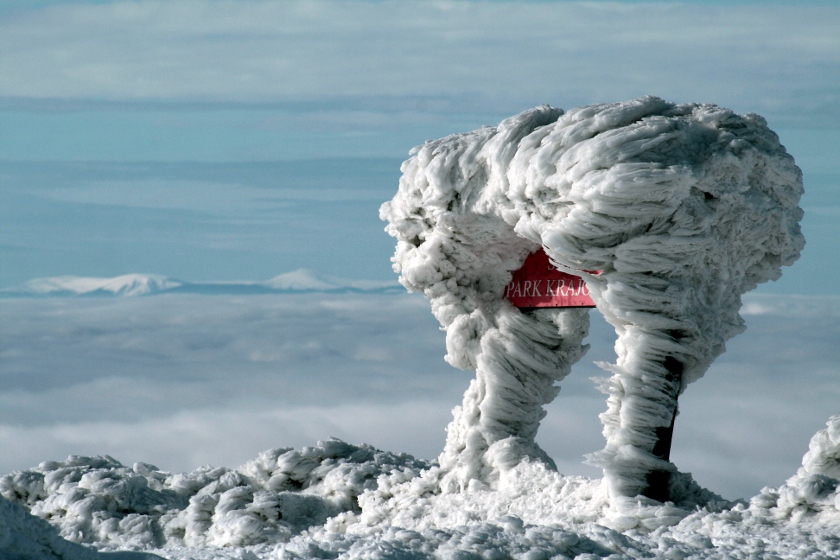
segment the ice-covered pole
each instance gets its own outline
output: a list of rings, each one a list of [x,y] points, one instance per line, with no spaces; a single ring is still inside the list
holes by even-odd
[[[394,265],[408,289],[423,291],[447,333],[448,361],[461,368],[478,368],[477,378],[456,415],[441,462],[469,478],[492,479],[494,470],[513,461],[510,452],[503,463],[497,461],[498,440],[520,441],[519,456],[540,455],[533,444],[534,422],[509,422],[494,436],[483,422],[498,410],[531,409],[551,392],[543,391],[526,406],[508,400],[510,390],[486,391],[487,371],[502,389],[521,382],[521,365],[515,360],[499,360],[505,346],[519,348],[556,344],[545,328],[521,328],[534,320],[544,327],[570,311],[527,317],[503,300],[503,287],[528,253],[541,246],[558,266],[585,278],[597,306],[618,333],[616,364],[604,366],[614,374],[601,388],[609,395],[607,411],[601,415],[607,446],[590,460],[603,467],[611,495],[667,498],[668,474],[676,469],[668,457],[678,397],[724,349],[726,340],[743,330],[740,296],[762,282],[780,277],[780,267],[795,262],[805,242],[799,229],[801,172],[760,116],[741,116],[713,105],[674,105],[652,96],[627,102],[583,107],[566,113],[544,105],[503,121],[500,125],[425,143],[404,165],[398,195],[380,211],[398,242]],[[565,353],[553,375],[542,365],[526,377],[542,387],[562,378],[581,351]],[[566,348],[581,346],[573,333],[558,329]]]
[[[433,312],[446,330],[447,361],[460,368],[478,371],[449,427],[446,448],[439,461],[448,474],[445,489],[458,490],[475,481],[493,485],[501,471],[518,463],[525,456],[552,462],[533,442],[546,405],[558,392],[555,382],[564,378],[586,349],[581,343],[589,328],[586,310],[542,310],[524,315],[501,296],[512,274],[539,245],[520,236],[498,215],[499,205],[484,199],[493,169],[484,152],[510,158],[516,150],[506,150],[537,127],[554,121],[561,111],[547,107],[536,111],[528,121],[506,131],[489,128],[424,144],[403,165],[399,191],[393,201],[383,204],[380,215],[390,222],[387,231],[399,239],[393,264],[406,288],[422,292],[431,300]]]

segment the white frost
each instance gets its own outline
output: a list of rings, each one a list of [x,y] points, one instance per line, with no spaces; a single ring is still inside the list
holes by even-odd
[[[87,543],[103,551],[123,549],[152,552],[170,560],[364,558],[545,558],[587,560],[606,558],[718,559],[779,558],[840,558],[840,515],[837,508],[837,477],[838,449],[840,417],[833,417],[828,430],[816,434],[801,471],[779,489],[766,489],[749,504],[725,502],[707,491],[699,491],[686,474],[677,476],[684,501],[664,504],[642,497],[610,499],[600,481],[561,475],[540,461],[525,460],[499,474],[494,490],[475,483],[461,492],[440,492],[447,471],[411,458],[332,440],[299,450],[271,449],[238,469],[205,467],[186,474],[167,474],[141,462],[129,468],[108,457],[71,457],[64,461],[46,462],[31,470],[14,472],[0,479],[0,558],[92,560],[91,551],[60,539],[44,518],[68,540]],[[43,520],[25,513],[24,506]],[[691,501],[699,496],[705,504]]]
[[[567,112],[544,105],[507,119],[498,125],[425,143],[403,165],[399,193],[379,211],[397,242],[393,265],[407,289],[423,292],[431,301],[432,311],[447,332],[447,360],[457,367],[477,370],[477,377],[456,413],[441,464],[452,472],[460,488],[474,480],[492,485],[499,472],[524,457],[541,456],[533,441],[542,406],[557,393],[551,384],[563,378],[583,352],[580,342],[586,333],[586,312],[571,310],[522,314],[502,298],[503,288],[528,254],[541,246],[559,267],[585,278],[596,304],[618,333],[616,364],[604,366],[615,374],[602,388],[609,395],[607,411],[601,415],[607,446],[590,459],[603,467],[611,496],[636,496],[646,489],[650,472],[676,472],[676,467],[656,452],[657,432],[673,424],[678,396],[724,350],[726,340],[745,329],[739,313],[742,294],[781,274],[780,267],[794,263],[805,243],[799,228],[802,175],[761,116],[741,116],[713,105],[676,105],[651,96],[626,102],[588,106]]]
[[[741,295],[794,261],[805,243],[799,231],[801,179],[798,169],[759,116],[742,117],[712,105],[673,105],[653,97],[629,102],[585,107],[568,112],[544,106],[510,118],[498,126],[426,143],[404,164],[399,193],[381,211],[398,243],[394,263],[406,288],[424,292],[447,335],[447,358],[453,365],[478,371],[451,423],[446,447],[437,465],[332,439],[301,450],[273,449],[237,469],[204,467],[188,474],[170,474],[142,462],[129,468],[109,457],[72,457],[0,477],[0,546],[70,546],[21,509],[50,522],[64,538],[103,550],[126,549],[152,551],[170,559],[458,558],[517,559],[678,558],[682,559],[811,558],[840,559],[840,415],[813,437],[801,469],[780,488],[766,488],[749,502],[726,502],[652,453],[653,433],[673,420],[677,395],[702,375],[730,337],[743,330]],[[608,446],[596,459],[605,467],[605,482],[561,475],[533,441],[546,404],[558,394],[556,385],[586,350],[587,310],[518,311],[502,298],[504,286],[530,252],[542,246],[560,267],[586,278],[595,302],[619,334],[603,420]],[[672,472],[667,503],[638,495],[651,468]]]
[[[802,466],[795,475],[779,488],[764,488],[761,493],[750,501],[753,508],[766,511],[775,518],[788,518],[798,522],[824,522],[835,525],[840,524],[840,415],[835,415],[828,421],[827,428],[814,435],[810,443],[809,450],[803,458]]]
[[[384,472],[400,471],[414,477],[426,464],[407,456],[382,452],[367,446],[353,446],[337,440],[329,440],[301,450],[277,449],[264,452],[256,459],[236,469],[204,467],[188,474],[169,474],[143,462],[127,468],[110,457],[70,457],[65,461],[48,461],[31,470],[15,472],[0,479],[0,495],[29,508],[32,514],[52,522],[60,527],[61,536],[73,542],[91,544],[106,548],[147,549],[182,546],[241,546],[283,542],[311,526],[319,525],[342,512],[358,512],[357,496],[364,491],[375,488],[377,477]]]
[[[13,503],[0,496],[0,558],[6,560],[95,560],[99,557],[95,550],[84,547],[61,538],[57,529],[44,520],[31,515],[25,508],[18,504]]]

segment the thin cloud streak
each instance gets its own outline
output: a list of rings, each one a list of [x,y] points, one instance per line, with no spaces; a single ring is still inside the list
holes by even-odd
[[[455,2],[444,3],[352,2],[167,2],[147,0],[96,5],[59,5],[7,16],[0,26],[0,71],[4,77],[1,95],[40,98],[163,99],[230,100],[246,102],[331,96],[461,96],[508,111],[512,105],[563,101],[566,105],[628,98],[651,92],[677,100],[716,101],[739,109],[778,114],[831,112],[840,73],[840,40],[835,32],[840,9],[829,6],[701,6],[682,4]]]

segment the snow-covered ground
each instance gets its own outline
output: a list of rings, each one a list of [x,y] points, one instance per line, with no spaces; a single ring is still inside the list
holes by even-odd
[[[90,552],[61,541],[39,517],[50,520],[65,538],[106,550],[145,550],[170,558],[573,558],[584,560],[599,558],[840,558],[840,487],[840,415],[813,438],[802,468],[780,488],[766,488],[749,502],[732,503],[685,483],[683,498],[664,505],[640,497],[610,504],[601,481],[565,476],[534,462],[524,462],[504,473],[496,490],[477,485],[465,492],[448,493],[441,490],[441,469],[410,457],[332,439],[296,451],[287,448],[268,450],[237,469],[204,467],[187,474],[169,474],[143,462],[127,467],[109,457],[71,457],[62,462],[48,461],[36,468],[2,477],[0,485],[4,533],[0,533],[0,544],[24,557],[41,546],[40,558],[91,559]],[[20,505],[29,507],[36,516],[26,516]]]

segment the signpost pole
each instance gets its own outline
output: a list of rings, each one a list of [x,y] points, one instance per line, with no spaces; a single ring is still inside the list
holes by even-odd
[[[664,359],[663,365],[668,372],[666,379],[671,386],[673,401],[673,410],[670,425],[656,428],[656,441],[651,452],[654,456],[665,461],[670,461],[670,456],[675,420],[678,413],[678,397],[683,368],[683,364],[673,357],[669,356]],[[661,502],[669,501],[669,492],[670,472],[663,470],[656,470],[648,473],[647,478],[648,485],[642,495]]]
[[[506,298],[517,307],[523,310],[539,308],[553,308],[596,307],[582,278],[570,275],[556,269],[551,263],[546,253],[541,249],[529,256],[518,271],[513,274],[512,279],[505,292]],[[656,399],[658,403],[671,403],[670,420],[668,425],[653,428],[655,437],[654,445],[647,450],[658,459],[669,462],[675,420],[678,413],[678,397],[682,381],[684,363],[672,356],[668,356],[660,363],[666,371],[660,397]],[[669,495],[670,471],[663,469],[649,471],[646,476],[646,487],[641,492],[644,496],[662,502],[668,501]],[[678,341],[680,337],[678,333],[670,332],[670,336]]]

